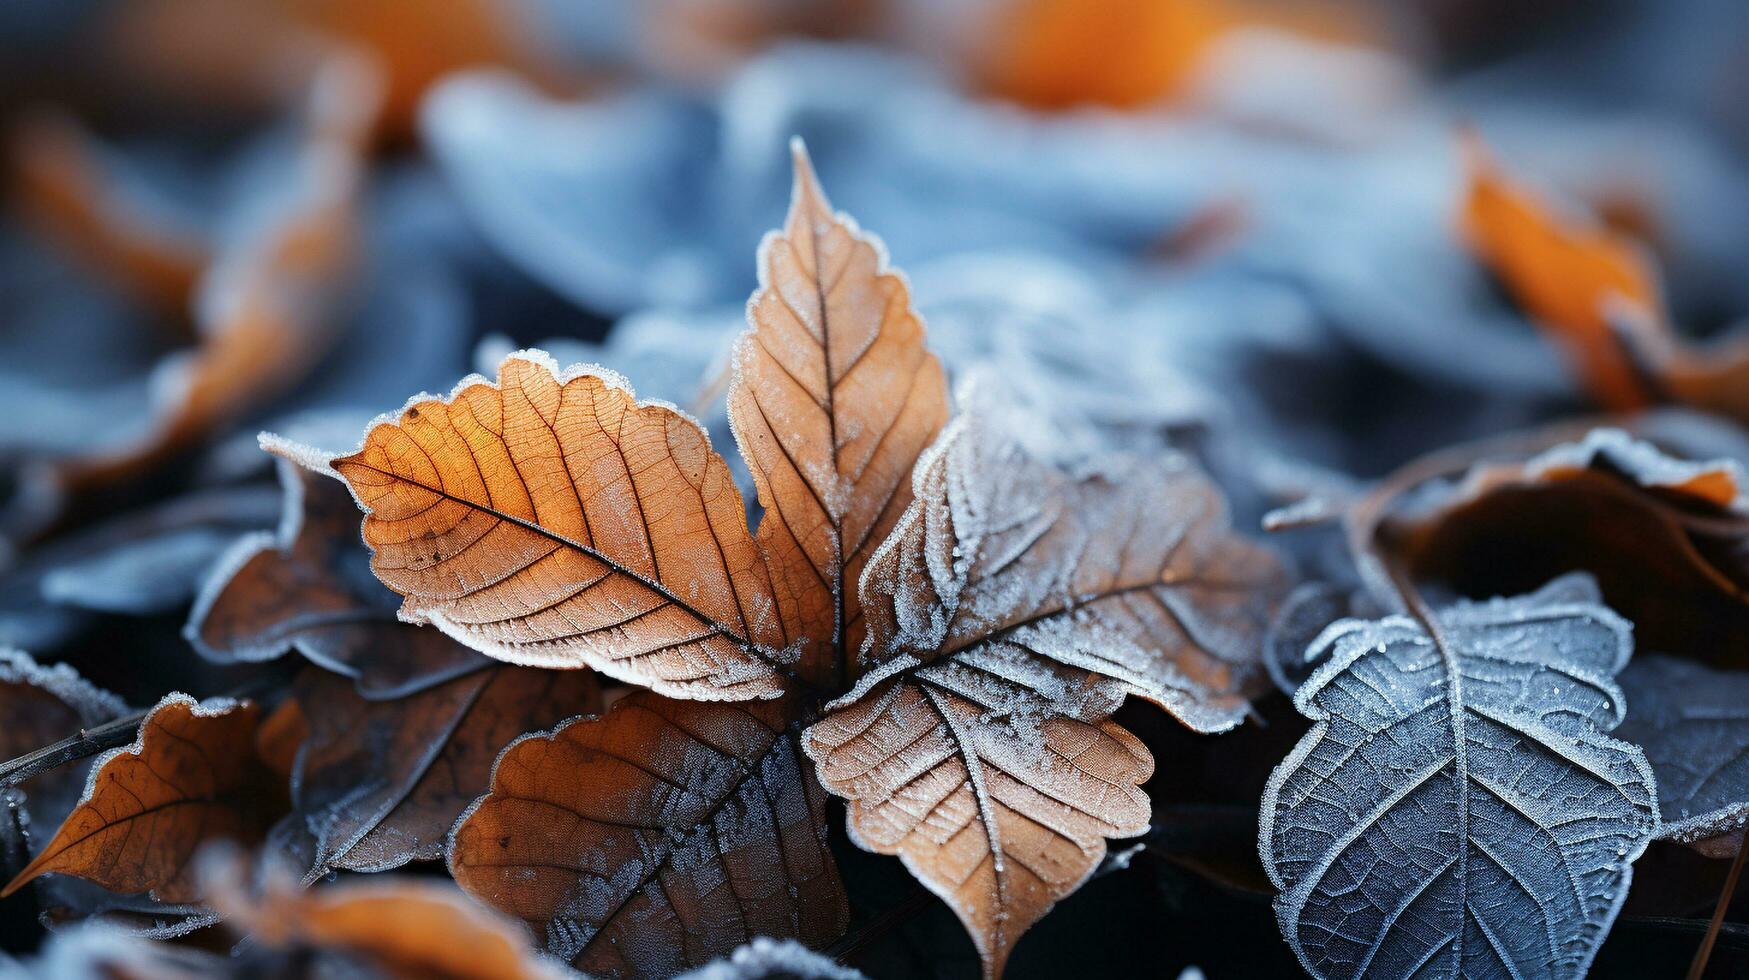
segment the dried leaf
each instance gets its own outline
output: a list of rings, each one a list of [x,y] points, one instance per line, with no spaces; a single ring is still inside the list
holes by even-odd
[[[449,399],[416,401],[394,422],[374,426],[359,452],[324,463],[349,483],[367,513],[363,528],[376,576],[405,597],[401,618],[429,623],[468,645],[506,661],[540,667],[594,667],[614,676],[680,696],[715,699],[769,696],[781,690],[786,657],[776,606],[738,491],[698,425],[663,404],[639,404],[620,378],[579,370],[560,375],[548,358],[515,354],[503,362],[496,384],[468,378]]]
[[[281,878],[268,877],[257,894],[250,894],[239,882],[240,868],[222,865],[223,854],[202,860],[207,896],[231,926],[285,957],[270,974],[307,977],[350,976],[397,978],[443,977],[449,980],[558,980],[565,972],[530,949],[527,937],[517,925],[479,907],[446,884],[389,876],[303,891]]]
[[[456,826],[449,848],[450,871],[474,897],[527,922],[545,937],[547,950],[590,974],[665,977],[725,954],[758,935],[794,938],[811,945],[822,945],[843,931],[849,914],[821,823],[825,800],[797,749],[792,700],[737,705],[678,701],[639,691],[618,702],[600,719],[580,719],[508,746],[494,769],[490,790]]]
[[[948,413],[945,374],[925,345],[923,324],[912,309],[905,280],[887,267],[883,246],[830,207],[800,143],[792,143],[796,181],[784,230],[767,236],[759,251],[760,288],[748,303],[749,329],[735,353],[736,378],[729,395],[730,420],[755,479],[765,515],[757,531],[789,636],[807,638],[800,667],[804,679],[834,687],[847,677],[842,651],[856,651],[865,632],[856,585],[866,562],[908,505],[911,466],[945,423]]]
[[[1723,663],[1738,663],[1749,646],[1749,570],[1740,548],[1749,532],[1749,501],[1740,464],[1730,460],[1687,461],[1618,430],[1599,428],[1575,442],[1559,444],[1523,461],[1484,462],[1473,467],[1456,488],[1441,494],[1437,485],[1388,521],[1384,541],[1416,578],[1444,583],[1469,596],[1523,590],[1564,571],[1583,570],[1596,576],[1605,599],[1632,622],[1643,647]],[[1410,474],[1423,464],[1414,463],[1402,471]]]
[[[293,692],[308,721],[309,736],[297,758],[293,776],[293,805],[317,841],[310,879],[335,868],[371,872],[387,870],[414,860],[434,860],[442,856],[445,836],[468,804],[488,789],[492,765],[502,748],[527,731],[548,728],[567,718],[602,710],[596,675],[586,671],[555,672],[495,664],[394,701],[365,700],[346,679],[311,668],[301,673]]]
[[[351,266],[356,203],[363,176],[362,150],[379,102],[378,83],[368,66],[350,58],[335,58],[312,83],[304,122],[307,136],[290,178],[276,187],[282,196],[261,210],[247,232],[220,252],[203,276],[193,314],[201,344],[191,352],[164,365],[151,428],[133,441],[84,456],[57,461],[48,476],[56,493],[76,493],[138,473],[195,443],[210,431],[300,381],[326,351],[335,333],[331,308]]]
[[[104,172],[90,137],[70,117],[44,116],[27,121],[14,136],[18,187],[14,197],[44,235],[135,296],[171,315],[170,322],[182,322],[198,281],[212,258],[202,236],[127,196],[125,186]]]
[[[1567,601],[1566,582],[1546,593],[1451,607],[1438,614],[1437,632],[1406,616],[1338,623],[1316,641],[1330,656],[1295,696],[1295,706],[1316,724],[1271,776],[1262,804],[1259,853],[1280,893],[1274,904],[1282,931],[1309,974],[1321,978],[1393,975],[1583,977],[1628,889],[1632,867],[1657,827],[1657,795],[1650,766],[1639,748],[1606,736],[1623,718],[1622,694],[1612,679],[1632,654],[1631,626],[1601,605]]]
[[[1021,933],[1090,875],[1106,851],[1106,837],[1134,836],[1148,827],[1149,806],[1139,786],[1154,770],[1149,750],[1109,717],[1129,692],[1154,700],[1199,731],[1224,731],[1244,718],[1247,691],[1266,683],[1257,650],[1283,576],[1271,555],[1230,535],[1222,503],[1211,485],[1182,459],[1120,460],[1075,480],[1028,458],[983,414],[962,414],[917,466],[914,501],[864,573],[862,591],[869,622],[868,675],[805,734],[804,744],[827,788],[848,800],[852,838],[869,850],[900,855],[912,872],[953,907],[971,934],[990,976],[999,974]]]
[[[280,460],[278,469],[285,496],[278,534],[254,534],[237,542],[203,585],[183,634],[203,656],[224,664],[272,659],[292,649],[327,669],[355,678],[360,692],[371,699],[399,697],[485,666],[491,662],[436,631],[411,628],[395,619],[396,596],[371,577],[368,554],[357,537],[358,511],[346,491],[334,482]]]
[[[152,891],[153,897],[171,903],[188,901],[196,896],[190,859],[198,846],[214,839],[258,840],[271,819],[272,775],[254,753],[259,710],[253,703],[218,700],[198,703],[185,695],[171,694],[143,719],[136,742],[99,758],[82,799],[36,859],[0,892],[2,898],[44,873],[75,875],[121,893]]]
[[[1658,400],[1675,400],[1743,420],[1749,418],[1749,341],[1734,336],[1712,349],[1697,349],[1675,332],[1659,286],[1657,269],[1643,248],[1617,231],[1555,214],[1527,189],[1515,185],[1500,171],[1477,136],[1467,133],[1464,147],[1471,179],[1462,222],[1472,248],[1504,281],[1521,306],[1562,345],[1589,393],[1601,404],[1613,410],[1639,409]]]
[[[1663,813],[1659,837],[1691,844],[1710,857],[1729,859],[1735,857],[1749,812],[1749,677],[1740,672],[1715,670],[1689,661],[1664,656],[1640,654],[1619,678],[1631,709],[1617,734],[1643,747],[1657,777],[1659,803]]]
[[[1496,167],[1480,138],[1471,133],[1463,140],[1470,185],[1462,216],[1463,228],[1473,250],[1501,276],[1527,312],[1552,334],[1572,360],[1588,391],[1604,406],[1618,410],[1641,408],[1654,401],[1654,394],[1616,333],[1611,304],[1622,303],[1657,311],[1661,303],[1655,274],[1635,245],[1608,229],[1559,219],[1528,191],[1515,185]]]

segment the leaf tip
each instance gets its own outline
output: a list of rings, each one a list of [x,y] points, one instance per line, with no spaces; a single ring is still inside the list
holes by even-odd
[[[272,432],[263,431],[257,437],[258,445],[266,452],[311,471],[337,479],[341,478],[331,465],[337,457],[328,451],[290,439]]]

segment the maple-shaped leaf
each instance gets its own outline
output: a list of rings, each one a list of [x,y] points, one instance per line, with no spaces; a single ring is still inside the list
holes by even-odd
[[[1643,748],[1656,774],[1662,818],[1659,837],[1689,844],[1710,857],[1729,859],[1736,855],[1749,815],[1749,676],[1737,671],[1722,671],[1676,657],[1640,654],[1619,678],[1631,709],[1617,734]]]
[[[337,459],[267,437],[267,446],[346,481],[366,513],[364,533],[377,577],[403,596],[402,619],[431,624],[473,648],[509,662],[542,667],[590,667],[671,696],[717,701],[775,697],[793,680],[837,688],[862,624],[853,584],[861,566],[909,501],[909,469],[948,414],[942,370],[926,349],[902,279],[886,267],[881,247],[828,206],[797,143],[795,195],[787,228],[762,247],[761,288],[749,304],[750,328],[740,343],[729,400],[731,420],[755,478],[764,514],[755,538],[728,467],[697,423],[666,404],[639,402],[619,376],[584,366],[563,372],[539,354],[514,354],[502,361],[496,381],[466,378],[447,399],[416,399],[395,420],[373,426],[359,451]]]
[[[1603,734],[1621,722],[1625,707],[1614,679],[1633,651],[1630,625],[1600,604],[1570,601],[1564,580],[1543,593],[1444,608],[1431,624],[1405,616],[1334,624],[1313,645],[1329,656],[1295,696],[1295,706],[1315,724],[1271,776],[1261,805],[1260,856],[1279,892],[1274,906],[1282,932],[1308,972],[1319,979],[1370,976],[1583,977],[1628,891],[1631,867],[1658,827],[1657,798],[1652,769],[1639,748]]]
[[[1154,771],[1149,749],[1109,718],[1128,693],[1154,700],[1198,731],[1224,731],[1244,718],[1248,693],[1265,683],[1258,647],[1284,575],[1270,554],[1231,535],[1217,491],[1182,458],[1119,459],[1074,478],[1025,456],[998,424],[978,412],[960,415],[916,468],[914,501],[864,573],[861,592],[870,628],[864,652],[870,672],[807,731],[804,744],[827,788],[848,800],[852,838],[867,849],[896,855],[961,916],[991,975],[999,974],[1021,933],[1090,875],[1105,853],[1107,837],[1133,836],[1148,827],[1149,802],[1138,786]]]
[[[882,244],[860,233],[853,220],[832,210],[798,141],[793,144],[795,186],[785,227],[766,236],[759,253],[760,286],[747,305],[751,328],[738,343],[729,406],[731,423],[752,471],[766,516],[757,532],[787,624],[808,639],[801,666],[804,677],[833,685],[845,677],[839,651],[857,651],[865,630],[856,586],[862,569],[909,503],[911,467],[947,421],[948,405],[944,371],[925,345],[923,323],[911,307],[907,284],[887,264]]]
[[[317,851],[308,875],[313,878],[336,868],[358,871],[382,871],[416,860],[434,860],[442,856],[445,837],[466,806],[488,789],[492,766],[501,749],[526,732],[551,727],[565,719],[602,710],[597,676],[587,671],[543,671],[487,661],[491,665],[395,700],[365,700],[346,678],[311,668],[300,674],[293,691],[309,730],[292,772],[293,808],[315,838]]]
[[[1589,394],[1612,411],[1636,409],[1658,401],[1676,400],[1740,419],[1749,418],[1749,343],[1736,336],[1708,350],[1689,345],[1674,329],[1660,288],[1658,270],[1646,250],[1629,237],[1578,216],[1559,214],[1500,170],[1479,138],[1471,132],[1463,140],[1470,182],[1461,217],[1464,234],[1479,258],[1501,278],[1519,305],[1562,346]]]
[[[1723,663],[1740,663],[1749,640],[1749,569],[1741,550],[1749,529],[1749,504],[1740,463],[1726,459],[1692,461],[1678,458],[1620,430],[1598,429],[1573,442],[1559,443],[1535,455],[1477,462],[1449,492],[1432,485],[1386,518],[1381,540],[1415,577],[1442,582],[1469,596],[1526,590],[1555,575],[1582,569],[1595,576],[1608,603],[1633,622],[1640,642],[1645,648]],[[1425,464],[1411,463],[1402,472],[1414,473]]]
[[[191,901],[197,894],[190,859],[199,846],[211,840],[230,839],[248,843],[258,840],[271,820],[274,797],[272,775],[254,752],[260,709],[251,702],[220,700],[197,702],[183,694],[167,695],[142,721],[135,743],[100,756],[81,800],[34,861],[0,891],[1,898],[44,873],[75,875],[121,893],[150,891],[155,898],[171,903]]]
[[[344,487],[282,460],[277,469],[285,495],[278,533],[247,535],[219,560],[197,596],[183,635],[206,657],[222,663],[268,660],[294,649],[314,663],[355,678],[360,692],[373,699],[402,697],[424,687],[483,667],[491,661],[436,631],[411,628],[396,619],[397,597],[370,575],[369,554],[358,539],[358,511]]]
[[[256,889],[246,886],[240,860],[223,850],[201,857],[203,893],[231,928],[251,938],[241,956],[256,972],[237,971],[236,976],[352,976],[392,978],[441,977],[451,980],[558,980],[568,973],[530,948],[527,935],[516,924],[474,904],[447,883],[386,875],[310,889],[300,888],[271,865]]]
[[[592,975],[667,976],[726,954],[758,935],[794,938],[816,947],[838,936],[847,924],[846,899],[825,840],[823,795],[797,746],[795,699],[736,704],[681,701],[636,691],[598,718],[580,719],[511,744],[495,764],[490,790],[456,825],[449,846],[449,867],[459,885],[480,900],[527,922],[545,937],[547,951]]]

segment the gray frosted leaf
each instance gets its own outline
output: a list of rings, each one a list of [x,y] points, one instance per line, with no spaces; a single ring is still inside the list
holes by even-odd
[[[1272,775],[1261,804],[1260,855],[1280,893],[1275,904],[1280,927],[1305,968],[1315,977],[1582,977],[1626,896],[1632,867],[1657,828],[1657,797],[1651,767],[1639,748],[1604,735],[1623,720],[1623,698],[1613,679],[1631,656],[1630,624],[1599,604],[1573,601],[1568,579],[1531,596],[1452,606],[1438,614],[1440,643],[1418,622],[1403,616],[1334,624],[1313,646],[1329,656],[1296,695],[1296,707],[1316,723]]]
[[[1694,844],[1697,850],[1714,857],[1733,858],[1738,847],[1735,838],[1749,816],[1749,674],[1712,669],[1694,662],[1665,656],[1641,655],[1620,676],[1632,709],[1618,733],[1643,747],[1657,776],[1662,819],[1659,837]]]

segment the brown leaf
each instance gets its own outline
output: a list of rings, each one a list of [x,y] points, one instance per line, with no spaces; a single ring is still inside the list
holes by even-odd
[[[411,622],[429,623],[474,648],[511,663],[553,668],[588,667],[680,697],[742,699],[779,693],[787,656],[762,558],[747,528],[745,508],[725,464],[697,424],[663,404],[638,404],[621,379],[584,372],[558,375],[550,359],[514,354],[503,362],[496,384],[471,378],[448,399],[415,401],[395,422],[375,425],[359,452],[330,461],[367,511],[363,531],[377,577],[405,597],[400,616]]]
[[[259,708],[251,702],[214,701],[198,703],[185,695],[171,694],[142,720],[139,737],[131,746],[108,753],[100,759],[83,798],[37,858],[0,892],[2,898],[45,872],[75,875],[120,893],[149,892],[164,902],[188,902],[196,894],[189,860],[198,846],[216,838],[252,842],[262,835],[273,814],[266,812],[273,799],[272,775],[254,753]]]
[[[816,947],[839,935],[849,915],[822,824],[825,799],[796,746],[794,699],[737,705],[678,701],[637,691],[600,718],[579,720],[511,744],[494,767],[491,789],[457,825],[450,844],[449,866],[461,887],[482,901],[528,922],[545,936],[548,950],[590,974],[665,977],[727,953],[755,935],[793,937]]]
[[[1518,593],[1567,571],[1584,570],[1595,576],[1609,605],[1633,622],[1640,648],[1682,654],[1722,665],[1741,664],[1749,642],[1749,566],[1744,549],[1749,537],[1749,498],[1745,498],[1740,465],[1728,460],[1692,462],[1673,457],[1618,430],[1602,429],[1531,456],[1504,454],[1475,464],[1457,485],[1443,491],[1435,484],[1405,501],[1378,500],[1371,506],[1391,511],[1380,518],[1382,544],[1415,578],[1440,582],[1470,596]],[[1430,468],[1430,461],[1417,461],[1401,471],[1412,476]],[[1389,488],[1409,481],[1398,475],[1382,484]]]
[[[796,182],[784,230],[767,236],[759,251],[760,288],[748,304],[749,329],[734,354],[738,374],[728,397],[731,423],[752,471],[765,514],[758,532],[790,636],[808,638],[801,667],[804,678],[833,687],[846,677],[840,651],[856,651],[865,632],[856,587],[863,566],[908,505],[911,466],[940,430],[948,415],[945,377],[939,362],[925,347],[923,323],[912,309],[905,280],[888,268],[881,243],[860,233],[852,220],[831,210],[799,140],[792,145]]]
[[[257,895],[248,893],[238,880],[241,871],[234,865],[215,872],[216,861],[203,861],[207,898],[232,927],[264,946],[291,955],[270,972],[276,976],[353,976],[399,978],[441,977],[450,980],[557,980],[563,972],[530,949],[527,937],[513,922],[504,920],[470,901],[445,883],[387,876],[304,890],[281,878],[268,878]]]
[[[263,763],[280,778],[289,783],[296,764],[297,755],[311,734],[309,722],[297,700],[288,697],[263,720],[256,733],[256,750]]]
[[[1270,554],[1231,535],[1216,490],[1181,459],[1119,460],[1075,480],[1026,457],[996,425],[979,414],[962,414],[918,465],[913,503],[862,579],[870,673],[807,732],[803,743],[827,788],[848,800],[851,837],[867,849],[895,855],[960,915],[992,976],[999,974],[1021,933],[1090,875],[1105,853],[1107,837],[1133,836],[1148,828],[1149,805],[1139,786],[1153,772],[1153,759],[1139,739],[1108,719],[1129,692],[1154,700],[1198,731],[1221,731],[1241,721],[1248,694],[1265,684],[1258,647],[1285,576]]]
[[[295,807],[318,842],[312,878],[333,869],[380,872],[416,860],[435,860],[443,855],[444,838],[466,806],[488,789],[493,762],[506,745],[528,731],[547,728],[569,717],[602,710],[597,676],[587,671],[546,671],[495,664],[394,701],[369,701],[359,696],[347,679],[312,668],[300,674],[293,692],[308,719],[309,737],[297,759],[293,784]]]
[[[413,628],[396,620],[397,597],[370,576],[369,555],[358,538],[358,511],[346,490],[335,482],[280,460],[278,469],[285,496],[279,532],[246,537],[218,564],[197,598],[183,633],[198,652],[222,664],[273,659],[292,649],[327,669],[354,677],[361,695],[374,699],[401,697],[435,683],[478,669],[492,662],[436,631]]]

